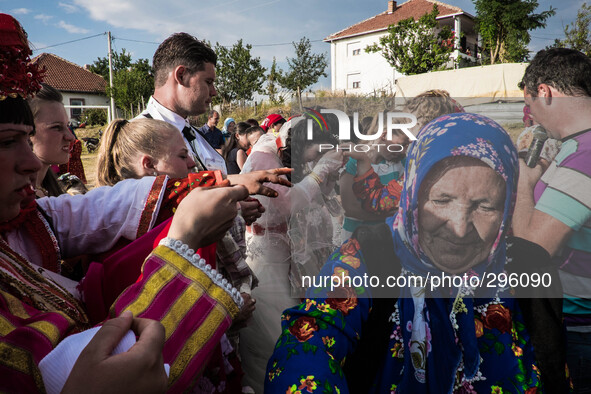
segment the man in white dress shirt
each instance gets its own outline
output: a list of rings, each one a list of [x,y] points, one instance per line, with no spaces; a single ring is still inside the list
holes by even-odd
[[[155,52],[153,59],[153,68],[155,83],[155,90],[149,101],[146,110],[137,117],[148,117],[163,120],[176,126],[182,133],[188,148],[194,157],[198,170],[220,170],[227,175],[226,165],[223,158],[195,128],[191,127],[187,119],[188,116],[197,116],[206,112],[209,108],[212,98],[217,95],[214,85],[217,56],[213,50],[205,43],[186,33],[175,33],[162,42]]]

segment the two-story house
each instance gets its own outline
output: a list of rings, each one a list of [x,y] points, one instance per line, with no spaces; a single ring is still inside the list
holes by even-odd
[[[475,62],[478,52],[478,37],[474,27],[474,17],[457,7],[432,0],[409,0],[399,5],[394,0],[388,0],[387,5],[387,10],[381,13],[328,36],[324,41],[330,43],[331,49],[331,87],[333,91],[344,91],[355,94],[390,94],[395,92],[395,80],[403,75],[390,65],[380,53],[365,53],[365,47],[378,42],[379,38],[388,34],[387,30],[389,26],[411,17],[417,20],[422,16],[432,11],[434,3],[438,8],[439,14],[437,19],[440,26],[448,26],[455,32],[456,42],[452,58],[464,57]]]

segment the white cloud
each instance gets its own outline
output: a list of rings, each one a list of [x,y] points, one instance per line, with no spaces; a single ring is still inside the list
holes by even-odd
[[[164,2],[153,0],[144,1],[140,0],[104,0],[100,1],[92,0],[74,0],[75,4],[83,8],[93,20],[107,23],[114,27],[132,29],[143,31],[155,34],[163,39],[173,32],[181,31],[183,24],[178,22],[175,16],[183,14],[187,10],[182,7],[175,6],[173,1]],[[197,24],[197,21],[193,21],[193,25]]]
[[[26,8],[18,8],[10,11],[11,14],[16,15],[25,15],[31,12],[32,11]]]
[[[212,42],[219,42],[225,45],[232,45],[240,38],[251,44],[262,44],[297,41],[302,33],[302,26],[296,18],[286,16],[291,12],[281,10],[281,6],[299,7],[283,0],[234,0],[206,1],[168,0],[164,2],[160,0],[72,0],[74,4],[84,10],[93,20],[104,22],[114,27],[143,31],[155,35],[147,41],[162,40],[175,32],[183,31]],[[269,47],[269,56],[272,51],[280,52],[277,57],[282,58],[284,47]]]
[[[87,33],[90,31],[87,29],[81,28],[67,23],[62,20],[55,26],[57,26],[65,30],[70,33],[75,34],[82,34]]]
[[[260,46],[260,45],[297,42],[304,35],[313,40],[325,38],[329,34],[345,27],[342,22],[331,22],[336,26],[327,32],[327,19],[313,12],[317,7],[316,0],[302,0],[295,2],[280,0],[226,0],[211,1],[169,0],[165,2],[158,0],[70,0],[94,21],[98,21],[119,29],[132,29],[151,34],[142,39],[149,41],[161,41],[173,33],[182,31],[211,42],[213,46],[217,42],[223,45],[231,46],[241,37],[245,43],[253,44],[252,55],[261,58],[262,63],[269,66],[274,56],[283,68],[286,57],[293,57],[293,45],[285,45]],[[316,43],[313,47],[313,53],[328,53],[330,47],[324,43]],[[121,30],[114,34],[115,39],[134,38],[132,34]],[[356,17],[355,23],[364,18]]]
[[[70,14],[79,11],[79,9],[75,6],[71,4],[59,2],[58,5],[60,7],[67,13]]]
[[[43,14],[39,14],[34,16],[34,19],[43,21],[44,23],[48,23],[51,18],[52,20],[53,16]]]

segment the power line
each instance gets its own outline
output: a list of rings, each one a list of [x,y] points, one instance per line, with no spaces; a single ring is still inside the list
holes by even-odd
[[[540,40],[549,41],[553,41],[558,37],[552,38],[540,37],[538,36],[530,35],[530,37],[535,38]]]
[[[288,43],[284,43],[266,44],[261,44],[251,45],[254,47],[262,47],[275,46],[288,45],[292,45],[293,43],[294,42],[290,42]],[[311,43],[316,42],[320,42],[324,41],[321,39],[317,39],[319,40],[310,40]]]
[[[113,40],[118,40],[125,41],[142,43],[159,45],[161,43],[157,42],[147,41],[130,39],[122,38],[113,36]],[[283,43],[261,44],[251,44],[252,47],[266,47],[275,46],[292,45],[292,42],[288,42],[287,43]],[[320,39],[318,40],[312,40],[309,42],[321,42],[324,40]],[[231,48],[231,46],[229,45],[222,45],[222,46],[227,48]]]
[[[108,33],[104,32],[95,35],[82,38],[69,41],[51,45],[40,48],[33,49],[33,53],[34,52],[50,48],[68,44],[93,38],[100,36],[104,36]]]
[[[69,44],[97,37],[106,35],[108,33],[104,32],[94,35],[90,36],[51,45],[39,48],[33,49],[33,52],[41,51],[42,50],[55,47]],[[130,42],[143,43],[147,44],[160,45],[160,42],[149,41],[139,40],[117,37],[113,36],[112,39],[117,40]],[[292,45],[292,42],[288,42],[286,43],[281,43],[259,44],[250,44],[254,47],[270,47],[277,46]],[[322,38],[317,40],[310,40],[311,43],[318,42],[323,42]],[[222,45],[227,48],[231,48],[231,46],[227,45]]]
[[[160,43],[158,42],[146,41],[130,39],[121,38],[114,36],[113,35],[113,40],[118,40],[125,41],[142,43],[159,45]]]

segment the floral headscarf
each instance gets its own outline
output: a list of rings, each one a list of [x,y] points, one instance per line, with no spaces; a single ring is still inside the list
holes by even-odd
[[[404,185],[398,214],[394,224],[396,232],[400,237],[408,256],[403,259],[402,264],[409,270],[416,273],[439,272],[420,248],[418,237],[418,197],[420,185],[434,165],[445,158],[456,156],[466,156],[481,160],[501,176],[506,181],[506,191],[503,220],[487,261],[482,263],[486,266],[505,263],[505,249],[504,238],[509,227],[515,201],[518,170],[517,152],[507,132],[493,120],[481,115],[466,113],[457,113],[442,116],[427,124],[420,132],[417,139],[409,148],[406,164]]]
[[[420,186],[431,169],[443,159],[455,156],[465,156],[475,158],[485,163],[506,181],[506,190],[503,219],[488,258],[468,271],[468,275],[481,275],[484,271],[497,273],[502,272],[506,261],[506,234],[509,228],[514,205],[518,172],[517,152],[509,136],[503,128],[492,120],[481,115],[466,113],[457,113],[439,117],[423,128],[409,149],[406,166],[405,182],[398,213],[395,218],[391,220],[396,251],[405,273],[424,276],[441,274],[422,250],[419,244],[418,198]],[[458,370],[462,370],[466,379],[473,379],[478,375],[480,357],[474,326],[474,310],[498,295],[485,290],[477,295],[486,299],[473,299],[474,288],[457,288],[453,294],[444,294],[440,291],[428,292],[426,287],[413,287],[402,289],[398,304],[399,323],[403,328],[403,343],[409,343],[409,350],[405,352],[403,381],[398,387],[403,392],[428,392],[430,387],[438,387],[443,392],[451,391]],[[434,332],[432,326],[437,328]]]

